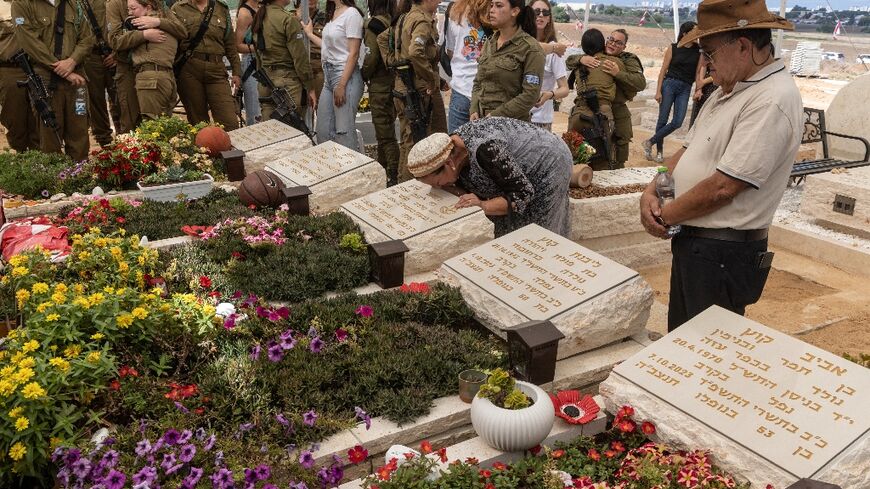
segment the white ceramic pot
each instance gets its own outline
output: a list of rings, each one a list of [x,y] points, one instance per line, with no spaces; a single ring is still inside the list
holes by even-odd
[[[144,198],[160,202],[170,202],[182,200],[191,200],[201,198],[205,196],[211,191],[214,181],[211,175],[205,174],[202,180],[191,182],[184,182],[161,185],[149,186],[143,186],[137,182],[137,186],[143,194]]]
[[[510,410],[498,407],[487,399],[477,396],[473,400],[471,408],[471,419],[474,430],[487,444],[498,450],[506,452],[517,452],[532,448],[544,441],[552,429],[555,417],[553,404],[549,397],[542,389],[535,385],[517,380],[517,387],[532,399],[533,404],[525,409],[515,410]]]

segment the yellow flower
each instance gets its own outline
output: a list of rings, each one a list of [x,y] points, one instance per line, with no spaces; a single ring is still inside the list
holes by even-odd
[[[51,313],[53,314],[48,314],[46,317],[46,321],[51,322],[57,321],[60,317],[60,315],[55,313]]]
[[[73,286],[73,290],[76,295],[83,295],[85,290],[85,288],[83,284],[78,283]]]
[[[105,238],[102,237],[95,239],[93,243],[96,247],[102,248],[106,246],[108,242]]]
[[[55,285],[55,290],[56,292],[65,293],[69,290],[66,284],[62,283],[59,283]]]
[[[12,460],[17,461],[22,459],[27,452],[27,448],[20,442],[16,442],[9,450],[9,456]]]
[[[18,364],[19,368],[33,368],[35,364],[35,360],[31,357],[27,357],[23,359]]]
[[[12,277],[21,277],[27,275],[29,272],[28,268],[21,266],[17,266],[13,268],[12,273]]]
[[[21,368],[13,375],[12,379],[18,384],[22,384],[26,382],[32,378],[36,373],[30,368]]]
[[[87,361],[90,363],[96,364],[100,361],[101,353],[100,351],[93,351],[87,355]]]
[[[37,350],[40,346],[38,341],[34,340],[31,340],[27,342],[22,346],[22,351],[26,353],[28,353]]]
[[[100,333],[96,333],[90,336],[92,337],[89,337],[93,340],[99,340],[104,338],[104,334]]]
[[[94,306],[99,304],[103,302],[105,298],[104,294],[97,292],[98,293],[91,294],[88,298],[88,300],[91,306]]]
[[[115,292],[115,291],[114,287],[108,286],[107,286],[103,289],[105,293],[110,294],[114,294]]]
[[[205,304],[202,309],[203,313],[207,316],[213,316],[216,312],[214,307],[209,304]]]
[[[86,298],[82,297],[78,297],[72,302],[77,305],[78,305],[84,309],[88,310],[91,306],[91,303]]]
[[[20,265],[24,264],[27,260],[26,256],[20,255],[13,255],[8,261],[8,263],[14,267],[20,266]]]
[[[16,419],[15,424],[16,431],[22,431],[28,428],[29,426],[29,419],[25,417],[20,417]]]
[[[117,317],[117,324],[120,329],[125,329],[131,325],[133,321],[133,317],[128,314],[122,314]]]
[[[13,329],[7,333],[7,338],[10,340],[17,338],[19,333],[18,334],[18,330],[14,329]]]
[[[148,315],[148,313],[144,308],[140,307],[135,307],[137,308],[134,308],[131,314],[134,318],[141,319],[145,319]]]
[[[22,359],[26,357],[26,353],[19,351],[14,354],[10,359],[10,363],[17,365]]]
[[[13,365],[8,365],[0,369],[0,378],[4,378],[8,377],[14,373],[16,369]]]
[[[122,261],[118,263],[118,268],[120,272],[128,272],[129,270],[129,264],[126,262]]]
[[[81,345],[70,345],[65,348],[64,353],[65,357],[70,359],[78,357],[81,352]]]
[[[86,251],[82,251],[78,256],[79,260],[87,260],[90,256],[90,252]]]
[[[42,313],[50,307],[51,307],[51,303],[49,302],[44,302],[40,304],[36,307],[37,312]]]
[[[54,357],[49,360],[49,364],[55,367],[62,372],[67,372],[70,368],[70,364],[67,360],[58,357]]]
[[[54,303],[60,305],[65,303],[66,301],[66,297],[64,293],[59,291],[58,291],[53,294],[52,294],[51,298]]]
[[[49,288],[50,287],[46,284],[41,282],[37,282],[39,283],[35,283],[32,287],[32,290],[33,294],[39,294],[48,292]]]
[[[0,396],[8,396],[15,392],[16,384],[9,380],[0,380]]]
[[[22,390],[22,395],[27,399],[35,399],[46,395],[46,391],[36,382],[31,382],[25,386]]]
[[[21,309],[30,297],[30,292],[25,289],[19,289],[16,293],[16,297],[19,309],[20,307]]]
[[[140,266],[144,266],[146,262],[146,259],[144,255],[140,255],[137,259],[138,263]]]
[[[162,303],[159,308],[161,312],[166,312],[170,311],[171,307],[168,303]]]
[[[20,407],[20,406],[13,409],[8,412],[8,416],[11,418],[16,418],[21,416],[23,412],[23,407]]]
[[[122,255],[122,251],[119,247],[115,246],[114,246],[110,248],[110,253],[115,259],[119,259]]]

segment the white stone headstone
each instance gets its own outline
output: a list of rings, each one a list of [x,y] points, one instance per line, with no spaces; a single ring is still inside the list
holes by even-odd
[[[610,410],[629,403],[638,413],[637,419],[650,419],[658,424],[657,434],[664,442],[680,448],[711,449],[717,464],[763,488],[768,482],[783,488],[803,477],[840,485],[844,488],[870,487],[870,370],[823,350],[721,308],[713,306],[616,367],[599,389]]]
[[[839,90],[825,112],[827,130],[870,140],[870,125],[867,121],[867,115],[870,111],[870,98],[867,94],[870,90],[870,74],[866,74],[857,78]],[[861,142],[851,139],[836,137],[828,137],[830,157],[848,160],[859,160],[864,158],[865,148]]]
[[[439,275],[447,282],[460,287],[464,298],[482,324],[505,339],[506,331],[530,320],[549,320],[566,336],[559,344],[558,358],[563,358],[634,335],[642,330],[648,317],[653,298],[652,290],[636,272],[537,225],[532,224],[447,260],[439,270]]]
[[[493,237],[494,227],[479,207],[456,209],[457,196],[414,180],[406,182],[342,204],[340,210],[346,213],[362,228],[369,243],[374,243],[392,240],[402,240],[410,250],[405,257],[405,275],[434,270],[445,260],[485,242]]]
[[[603,187],[618,187],[628,185],[647,184],[653,179],[657,172],[657,167],[634,167],[630,168],[624,168],[613,170],[601,170],[593,172],[593,177],[592,184]]]
[[[337,209],[341,204],[377,191],[386,188],[386,175],[383,167],[370,157],[347,148],[333,141],[328,141],[313,147],[297,152],[266,165],[265,169],[277,175],[288,186],[308,186],[312,193],[308,200],[313,211],[323,213]]]
[[[272,119],[252,125],[239,128],[228,132],[232,145],[237,149],[247,152],[280,142],[299,137],[305,137],[302,132],[292,127],[277,120]]]
[[[852,168],[836,173],[827,172],[807,176],[801,200],[800,210],[802,214],[817,220],[818,224],[863,237],[870,236],[870,186],[870,166],[866,167]]]
[[[581,199],[570,198],[569,211],[571,225],[569,238],[576,241],[641,232],[645,232],[639,217],[638,204],[640,193],[621,194]],[[652,180],[657,171],[655,167],[642,167],[638,168],[625,168],[614,170],[594,171],[592,184],[601,187],[621,187],[626,185],[647,184]]]

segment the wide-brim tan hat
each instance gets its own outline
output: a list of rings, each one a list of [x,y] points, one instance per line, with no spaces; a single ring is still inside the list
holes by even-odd
[[[443,166],[447,160],[453,148],[454,144],[449,135],[445,133],[434,133],[415,144],[408,154],[408,171],[416,178],[424,177],[434,172]]]
[[[697,14],[698,24],[679,41],[678,47],[685,47],[700,38],[715,34],[742,29],[773,29],[794,30],[794,25],[785,19],[770,12],[764,0],[704,0],[699,4]]]

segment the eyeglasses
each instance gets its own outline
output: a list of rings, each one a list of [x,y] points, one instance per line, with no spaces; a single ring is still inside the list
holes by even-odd
[[[714,50],[710,52],[706,52],[703,48],[699,48],[700,54],[705,58],[708,63],[713,63],[715,54],[720,51],[727,46],[736,42],[740,39],[736,38],[720,46]]]
[[[548,9],[543,9],[537,8],[533,10],[536,16],[548,17],[551,15],[551,11]]]
[[[618,40],[612,37],[613,36],[608,36],[606,40],[609,44],[610,43],[614,44],[618,46],[623,46],[626,44],[625,41]]]

